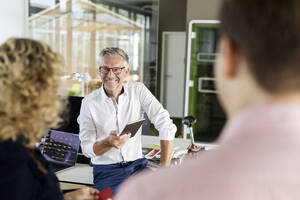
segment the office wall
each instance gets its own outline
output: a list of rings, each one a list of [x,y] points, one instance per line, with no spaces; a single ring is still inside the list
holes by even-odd
[[[0,31],[0,43],[2,43],[7,39],[11,37],[24,37],[26,34],[27,25],[28,7],[28,1],[26,0],[11,0],[7,1],[2,1],[0,4],[0,22],[1,26]]]
[[[186,19],[187,25],[188,26],[189,21],[193,19],[211,19],[215,20],[218,19],[218,13],[219,7],[222,1],[223,0],[187,0],[187,9],[186,13],[187,13]]]
[[[190,20],[195,19],[218,19],[218,10],[222,0],[159,0],[159,24],[158,47],[158,64],[157,62],[158,69],[157,74],[158,72],[158,87],[156,91],[157,97],[160,98],[158,95],[160,94],[160,82],[161,66],[161,61],[162,45],[161,47],[162,41],[162,31],[186,31]]]
[[[186,12],[187,0],[159,0],[159,16],[158,49],[158,58],[157,67],[158,65],[157,76],[158,82],[156,92],[158,99],[160,99],[159,95],[160,93],[160,82],[161,76],[160,78],[161,70],[161,65],[162,43],[162,33],[165,31],[185,31],[186,29]],[[184,48],[186,47],[181,47]]]
[[[185,31],[186,11],[187,0],[160,0],[159,3],[159,31]]]

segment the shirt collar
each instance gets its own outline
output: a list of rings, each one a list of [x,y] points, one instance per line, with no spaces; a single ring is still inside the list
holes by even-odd
[[[102,87],[100,89],[100,93],[105,99],[106,100],[110,100],[110,97],[108,97],[104,89],[104,85],[102,85]],[[123,85],[123,90],[122,88],[123,92],[119,95],[123,95],[122,94],[126,96],[128,95],[128,88],[126,83],[124,84]]]
[[[123,86],[123,93],[126,97],[128,94],[128,87],[127,83],[124,83]]]
[[[109,100],[110,99],[107,95],[104,89],[104,85],[102,85],[101,89],[100,87],[100,92],[101,96],[103,96],[105,100]]]

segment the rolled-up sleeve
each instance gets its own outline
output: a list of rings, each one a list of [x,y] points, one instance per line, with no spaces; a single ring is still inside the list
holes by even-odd
[[[167,110],[165,110],[158,100],[155,97],[144,85],[144,84],[140,83],[139,86],[139,95],[141,104],[143,109],[147,114],[150,120],[154,125],[155,127],[159,132],[159,136],[160,140],[174,140],[175,134],[177,130],[177,128],[173,123]]]
[[[93,150],[93,146],[96,141],[96,127],[91,115],[91,114],[86,101],[83,99],[80,111],[80,115],[79,115],[77,120],[79,124],[80,129],[79,136],[81,142],[81,146],[83,154],[88,157],[91,158],[96,156]]]

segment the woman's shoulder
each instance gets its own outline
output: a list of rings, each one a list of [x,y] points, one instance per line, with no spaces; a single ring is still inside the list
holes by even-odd
[[[1,169],[1,167],[10,166],[10,169],[13,170],[15,165],[16,168],[18,165],[19,164],[28,161],[29,157],[29,155],[22,143],[18,141],[6,140],[8,141],[0,142],[0,163],[1,161],[0,169],[0,173],[2,172]]]
[[[38,150],[31,150],[26,148],[18,142],[8,141],[6,142],[0,142],[0,175],[1,179],[0,181],[1,195],[10,199],[62,199],[62,195],[60,191],[58,181],[55,175],[51,170],[46,173],[42,172],[39,168],[37,163],[35,159],[39,161],[42,165],[46,162],[41,155]],[[46,164],[45,168],[49,170],[49,168]],[[19,193],[23,195],[19,197]],[[33,157],[36,159],[31,158]]]

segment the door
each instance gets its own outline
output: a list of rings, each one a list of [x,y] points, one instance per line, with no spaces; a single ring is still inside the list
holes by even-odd
[[[160,100],[162,104],[169,112],[171,117],[176,118],[182,118],[184,109],[184,95],[185,63],[184,61],[186,45],[185,47],[186,36],[186,32],[163,32],[162,56],[162,60],[161,81],[162,85],[161,87]]]

